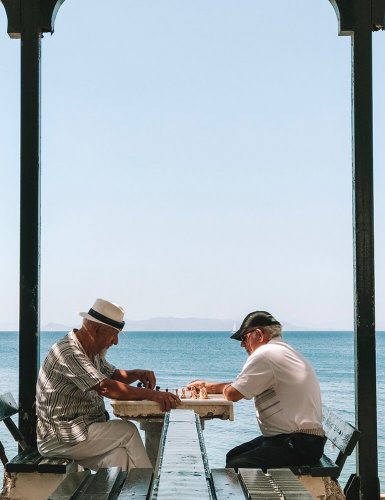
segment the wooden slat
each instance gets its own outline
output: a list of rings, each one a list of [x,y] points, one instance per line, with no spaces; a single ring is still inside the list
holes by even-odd
[[[5,468],[7,472],[32,472],[37,471],[38,464],[42,458],[38,451],[35,449],[28,449],[15,456],[12,460],[7,463]]]
[[[82,500],[111,500],[116,497],[116,496],[127,477],[127,472],[121,472],[119,467],[113,467],[111,468],[102,468],[97,471],[97,473],[91,476],[91,480],[78,498]]]
[[[65,458],[57,457],[45,457],[38,463],[37,467],[37,471],[41,473],[51,473],[64,474],[68,472],[71,467],[74,463],[74,460]]]
[[[91,474],[90,469],[82,472],[76,472],[68,474],[58,487],[48,498],[48,500],[73,500],[77,498],[77,494],[79,490],[85,483],[90,477]]]
[[[211,495],[209,481],[210,476],[207,464],[201,427],[198,415],[192,410],[172,410],[165,415],[163,431],[161,439],[157,471],[152,490],[152,499],[163,500],[179,499],[188,500],[211,500]]]
[[[299,479],[292,473],[290,469],[284,468],[280,469],[270,469],[266,472],[271,476],[273,482],[276,486],[279,491],[283,494],[285,500],[312,500],[313,498],[311,494],[307,491]]]
[[[350,424],[344,421],[327,407],[323,404],[322,411],[323,413],[322,418],[322,422],[327,438],[340,450],[347,455],[351,454],[358,440],[360,433],[357,429]]]
[[[144,468],[139,468],[135,469],[131,469],[128,474],[127,478],[123,485],[122,489],[119,495],[119,500],[145,500],[148,498],[152,482],[153,476],[153,470]]]
[[[280,494],[269,479],[269,477],[264,474],[262,470],[258,469],[252,469],[240,468],[238,471],[241,481],[246,492],[248,493],[250,500],[269,499],[281,500],[282,498]]]
[[[217,500],[245,500],[245,495],[242,487],[239,481],[238,476],[233,469],[211,469],[213,487]]]
[[[340,467],[328,457],[325,455],[323,455],[318,463],[312,465],[290,466],[290,470],[296,475],[309,475],[313,477],[338,477],[340,473]]]

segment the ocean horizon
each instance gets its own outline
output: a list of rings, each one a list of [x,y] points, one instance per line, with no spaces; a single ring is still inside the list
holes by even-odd
[[[221,331],[138,331],[124,332],[120,335],[118,346],[114,346],[108,351],[107,359],[117,367],[125,369],[144,368],[154,370],[157,377],[157,384],[162,388],[172,390],[186,386],[192,379],[203,378],[213,381],[231,381],[238,374],[246,360],[247,356],[240,344],[230,339],[230,333]],[[352,331],[313,331],[284,331],[284,339],[302,353],[314,366],[320,382],[323,402],[345,420],[355,425],[354,362],[354,336]],[[233,422],[217,420],[206,422],[204,436],[210,467],[224,467],[226,452],[233,447],[260,434],[256,420],[253,401],[243,400],[234,404],[235,419]],[[17,401],[18,393],[18,331],[1,331],[0,356],[3,361],[0,368],[0,394],[11,392]],[[376,335],[377,363],[378,456],[380,481],[385,486],[385,430],[380,419],[385,411],[385,331],[378,331]],[[53,343],[65,335],[68,331],[42,332],[40,339],[40,358],[42,361]],[[4,444],[8,457],[16,455],[16,446],[5,427],[0,426],[0,439]],[[340,481],[343,486],[351,474],[355,472],[355,454],[353,453],[344,466]],[[336,451],[328,444],[325,451],[331,458],[336,457]],[[106,408],[113,417],[111,405],[106,399]]]

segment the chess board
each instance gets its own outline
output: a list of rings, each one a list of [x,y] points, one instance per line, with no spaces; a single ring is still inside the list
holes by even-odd
[[[189,410],[193,409],[201,418],[208,419],[219,418],[225,420],[234,420],[233,403],[224,399],[223,394],[209,394],[207,399],[192,399],[188,397],[181,400],[183,402],[176,408],[182,410]],[[140,401],[129,401],[109,400],[115,416],[128,419],[161,418],[165,415],[161,410],[159,404],[155,402],[146,400]]]

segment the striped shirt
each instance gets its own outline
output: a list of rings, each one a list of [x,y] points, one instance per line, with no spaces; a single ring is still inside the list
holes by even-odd
[[[112,376],[116,368],[106,361],[102,356],[96,355],[93,361],[88,357],[73,330],[65,337],[53,345],[40,370],[37,383],[36,398],[37,424],[37,435],[38,443],[46,439],[55,438],[62,443],[76,444],[86,439],[88,426],[93,423],[105,421],[105,408],[103,398],[94,390],[89,390],[103,380]]]

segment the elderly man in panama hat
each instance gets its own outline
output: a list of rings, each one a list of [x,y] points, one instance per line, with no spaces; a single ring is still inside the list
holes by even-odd
[[[246,350],[248,358],[241,372],[232,382],[218,383],[196,380],[189,384],[199,389],[204,384],[208,393],[222,393],[226,399],[234,402],[244,399],[254,399],[258,424],[262,435],[255,438],[234,448],[226,454],[226,468],[260,468],[264,469],[315,463],[322,457],[324,445],[324,433],[321,422],[321,399],[319,383],[313,368],[303,356],[283,340],[281,324],[267,311],[254,311],[246,316],[239,330],[230,337],[240,342],[240,346]]]
[[[153,371],[140,369],[126,370],[116,368],[105,360],[105,354],[110,346],[118,344],[118,336],[124,325],[124,310],[118,305],[99,298],[87,313],[79,313],[83,318],[81,329],[74,329],[52,347],[41,368],[38,376],[36,404],[37,416],[37,445],[41,455],[73,458],[82,466],[94,470],[104,467],[119,466],[123,470],[152,467],[136,426],[132,423],[124,420],[106,420],[103,397],[126,400],[150,400],[158,402],[164,411],[174,408],[180,403],[179,398],[171,393],[154,390],[156,379]],[[144,385],[143,389],[129,384],[140,380]]]

